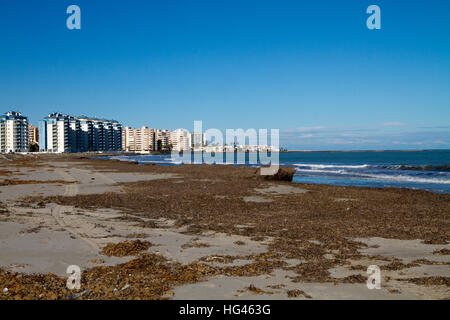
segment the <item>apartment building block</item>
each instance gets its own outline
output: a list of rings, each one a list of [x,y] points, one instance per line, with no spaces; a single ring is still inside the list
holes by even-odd
[[[28,139],[28,118],[24,116],[19,112],[9,111],[3,115],[0,119],[0,152],[24,152],[28,151],[29,146]]]
[[[110,120],[86,117],[87,116],[75,117],[58,113],[53,113],[44,118],[40,123],[40,150],[50,152],[76,152],[99,151],[120,151],[122,143],[122,128],[121,124],[114,120]]]
[[[28,140],[29,144],[34,144],[38,145],[39,143],[39,128],[36,126],[29,125],[28,128]]]

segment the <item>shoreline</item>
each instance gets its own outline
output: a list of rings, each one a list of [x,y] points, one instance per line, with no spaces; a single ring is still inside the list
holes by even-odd
[[[327,185],[384,188],[406,188],[411,190],[420,189],[442,194],[450,194],[450,190],[448,186],[450,182],[448,174],[450,167],[444,160],[441,165],[435,164],[422,164],[412,161],[396,162],[388,161],[384,163],[379,161],[372,162],[366,159],[359,162],[331,161],[331,159],[303,159],[287,158],[285,157],[280,159],[280,166],[287,166],[295,168],[297,171],[293,182],[298,183],[307,183]],[[160,165],[173,165],[190,164],[184,163],[172,162],[169,156],[163,159],[156,157],[162,155],[119,155],[117,160],[138,162],[142,164],[153,163]],[[226,165],[237,166],[244,165],[247,167],[257,168],[262,166],[259,164],[249,164],[246,157],[245,163],[238,161],[235,154],[234,163],[226,163],[228,160],[223,159],[223,163],[217,163],[213,165]],[[105,158],[113,158],[114,156],[105,156]],[[203,165],[206,163],[199,163],[195,165]],[[194,161],[193,156],[190,157]]]
[[[12,182],[0,186],[0,251],[0,280],[9,293],[0,295],[0,299],[193,299],[361,299],[447,299],[450,277],[450,195],[433,193],[427,191],[391,188],[383,189],[266,181],[258,176],[253,168],[223,166],[191,165],[176,166],[142,165],[122,161],[93,159],[90,154],[68,155],[7,156],[0,160],[0,179]],[[76,292],[65,288],[66,269],[69,264],[79,264],[83,271],[82,288]],[[383,278],[381,290],[368,290],[366,268],[373,264],[380,266]],[[33,289],[33,283],[45,284],[45,291]]]

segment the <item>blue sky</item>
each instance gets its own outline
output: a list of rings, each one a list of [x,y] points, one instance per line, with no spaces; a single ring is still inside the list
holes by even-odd
[[[194,120],[203,120],[204,128],[277,128],[281,130],[281,144],[291,149],[323,150],[328,149],[405,149],[450,148],[450,0],[343,1],[263,1],[232,0],[222,1],[78,0],[0,1],[0,112],[15,109],[28,115],[33,124],[50,112],[59,111],[75,115],[85,114],[117,119],[125,125],[174,129],[179,127],[192,129]],[[82,13],[82,29],[73,31],[66,29],[66,8],[73,3],[79,5]],[[367,30],[365,9],[373,3],[381,7],[382,30]]]

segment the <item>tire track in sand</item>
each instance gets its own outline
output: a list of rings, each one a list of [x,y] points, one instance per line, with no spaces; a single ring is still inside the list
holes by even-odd
[[[75,229],[71,227],[66,224],[61,216],[62,212],[62,206],[56,205],[51,211],[52,215],[58,224],[74,236],[84,241],[92,248],[94,253],[97,254],[99,250],[99,248],[97,244],[91,240],[85,237],[81,234]],[[64,195],[67,196],[76,196],[78,193],[79,187],[78,189],[78,184],[74,183],[73,184],[69,184],[65,186],[65,190]],[[75,182],[78,181],[72,177],[69,173],[60,169],[54,170],[62,177],[67,181],[71,181]]]

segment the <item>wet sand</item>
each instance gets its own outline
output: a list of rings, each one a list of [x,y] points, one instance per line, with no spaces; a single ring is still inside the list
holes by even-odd
[[[221,166],[160,166],[91,159],[86,155],[1,155],[0,164],[0,299],[307,299],[448,299],[450,278],[450,196],[415,190],[340,187],[291,183],[263,180],[253,168]],[[70,291],[65,286],[68,265],[79,265],[83,273],[81,290]],[[381,269],[381,289],[369,290],[366,285],[368,265],[378,265]],[[140,241],[149,242],[148,249],[133,250]],[[122,255],[127,246],[119,247],[122,242],[130,246],[130,254]],[[112,249],[108,255],[103,251],[106,246]]]

